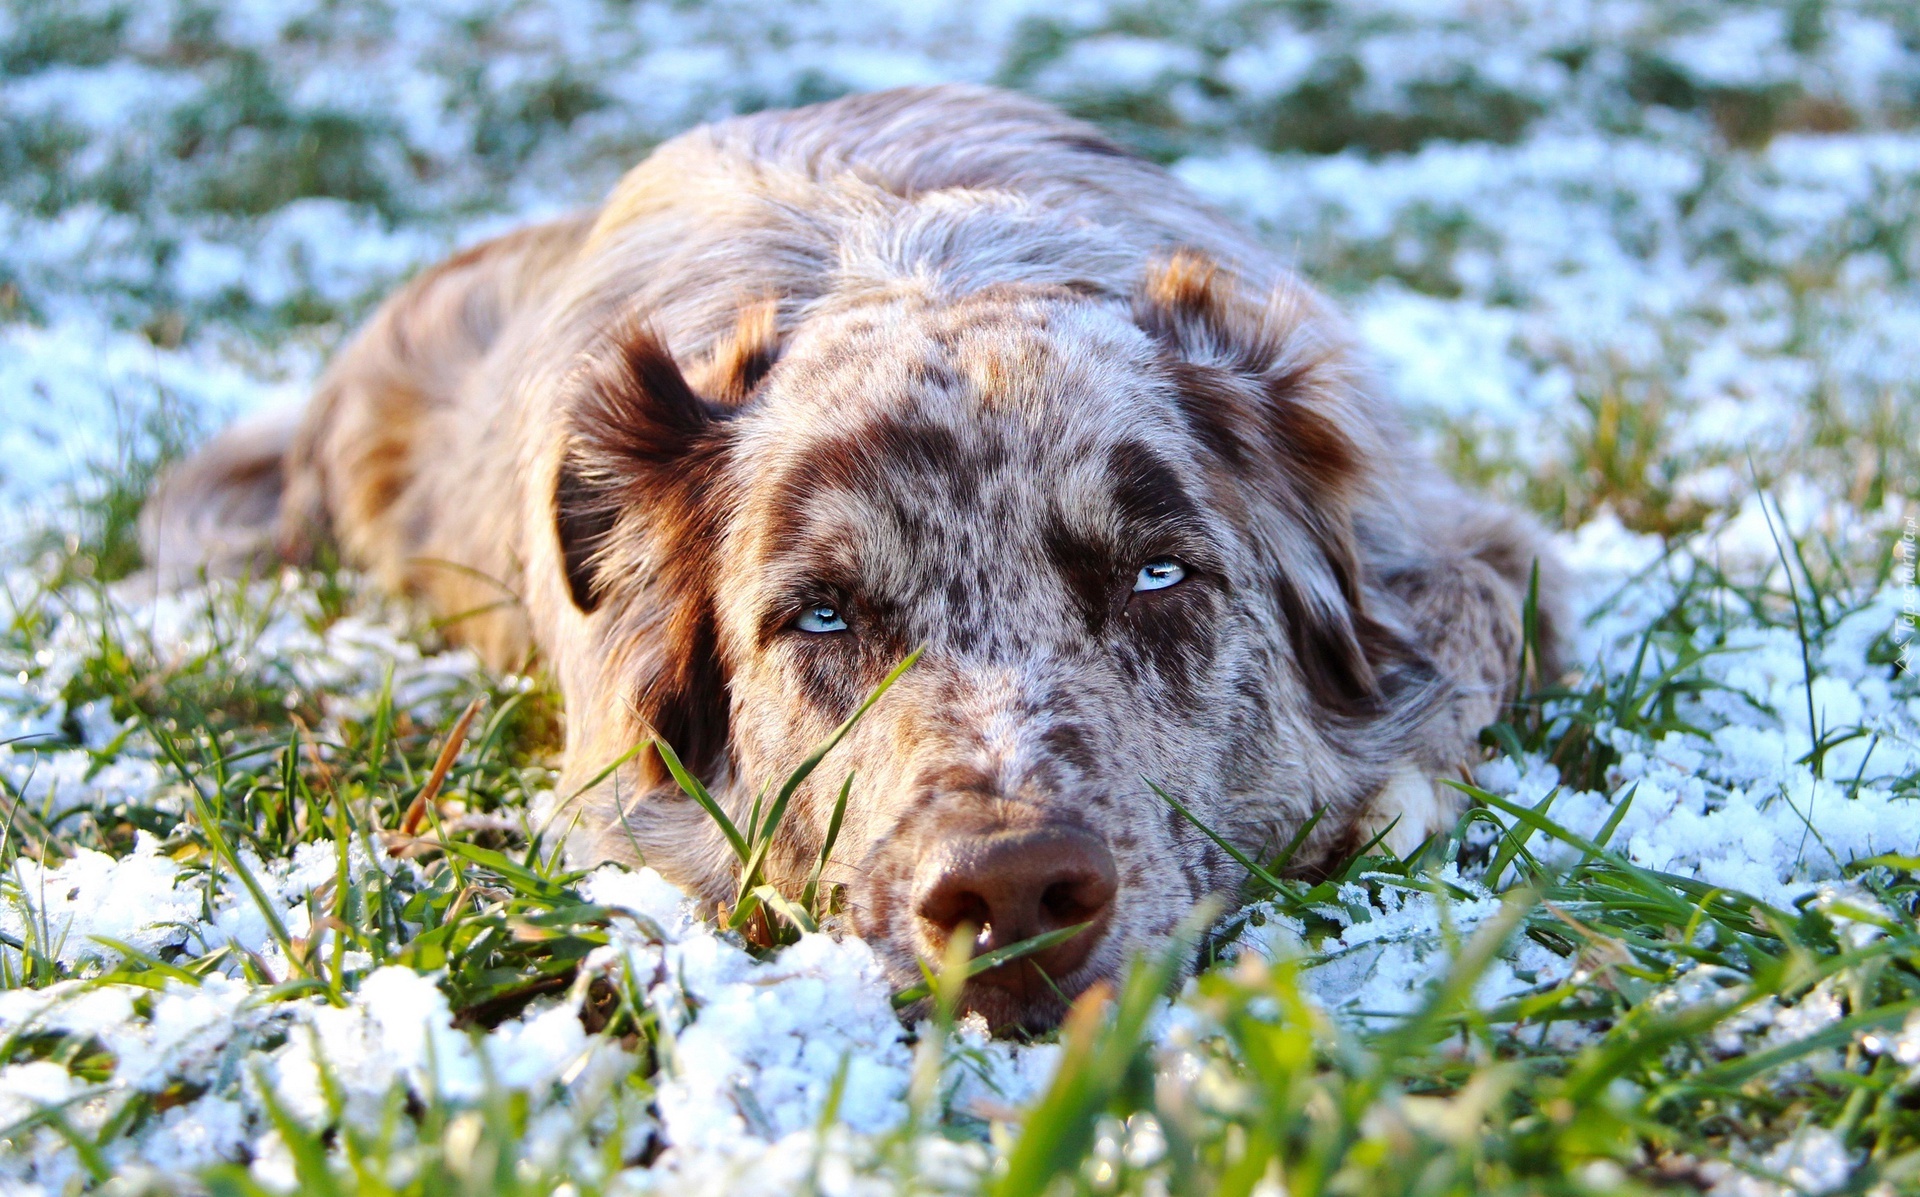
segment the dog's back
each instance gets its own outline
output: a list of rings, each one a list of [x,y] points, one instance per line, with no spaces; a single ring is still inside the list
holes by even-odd
[[[434,453],[435,421],[462,417],[489,400],[471,384],[504,328],[551,293],[591,227],[591,213],[513,233],[481,244],[433,267],[389,298],[333,359],[305,408],[273,411],[236,423],[164,476],[141,513],[140,533],[151,577],[163,589],[183,586],[202,576],[232,576],[259,571],[277,562],[308,563],[324,542],[392,588],[407,589],[407,567],[389,549],[407,534],[392,525],[397,510]]]

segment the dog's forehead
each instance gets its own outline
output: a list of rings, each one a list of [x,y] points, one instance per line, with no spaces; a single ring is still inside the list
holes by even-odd
[[[1115,477],[1150,455],[1171,485],[1191,441],[1157,350],[1118,305],[1070,295],[1010,293],[939,305],[917,296],[860,306],[809,324],[794,340],[741,430],[746,490],[761,511],[754,524],[776,531],[761,554],[779,552],[803,527],[857,542],[879,526],[977,543],[1038,534],[1040,518],[1093,527],[1110,517]]]
[[[1088,423],[1137,404],[1154,380],[1155,348],[1118,302],[1052,289],[1003,287],[944,302],[918,290],[823,313],[802,324],[787,347],[762,404],[767,415],[790,427],[812,420],[846,421],[865,416],[917,414],[921,419],[963,427],[995,414],[1009,420]]]

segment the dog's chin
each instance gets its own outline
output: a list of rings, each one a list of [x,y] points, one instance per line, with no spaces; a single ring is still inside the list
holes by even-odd
[[[1055,1029],[1064,1018],[1069,1006],[1060,993],[1044,985],[1024,991],[1016,991],[998,985],[975,982],[969,984],[963,993],[958,1012],[962,1015],[979,1014],[994,1031],[1021,1031],[1031,1034],[1039,1034]]]
[[[955,1009],[956,1017],[980,1016],[995,1033],[1043,1034],[1059,1026],[1076,998],[1106,975],[1094,968],[1081,968],[1072,978],[1048,980],[1035,969],[1015,961],[967,984]],[[923,999],[901,1010],[903,1021],[912,1025],[932,1016],[932,999]],[[903,975],[895,978],[896,985],[924,984],[926,978],[915,968],[910,980]]]

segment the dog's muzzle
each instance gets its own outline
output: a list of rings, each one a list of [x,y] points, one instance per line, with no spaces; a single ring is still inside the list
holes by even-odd
[[[1052,820],[1043,824],[950,835],[932,846],[915,869],[911,905],[918,935],[931,959],[941,959],[953,935],[965,928],[974,939],[973,957],[1053,931],[1084,924],[1084,930],[1065,941],[984,972],[973,979],[973,984],[1003,989],[1016,1000],[1059,993],[1059,981],[1084,965],[1105,933],[1119,884],[1114,859],[1101,837],[1078,825]]]

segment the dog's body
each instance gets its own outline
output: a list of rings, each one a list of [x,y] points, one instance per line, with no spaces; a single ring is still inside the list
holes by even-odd
[[[161,487],[147,525],[162,575],[249,560],[270,509],[272,553],[299,561],[322,536],[389,588],[418,596],[497,667],[518,667],[536,649],[562,689],[568,727],[560,793],[571,794],[648,735],[660,735],[736,810],[819,741],[916,645],[925,654],[797,795],[769,873],[792,888],[817,854],[840,780],[857,771],[835,862],[854,925],[904,979],[960,925],[990,924],[983,946],[1076,920],[1096,927],[1044,961],[1066,994],[1113,972],[1205,895],[1237,886],[1237,868],[1142,783],[1149,777],[1246,851],[1271,850],[1324,811],[1295,862],[1309,868],[1397,819],[1389,843],[1409,847],[1453,817],[1434,780],[1456,774],[1515,681],[1523,599],[1540,544],[1531,523],[1460,493],[1408,450],[1393,416],[1364,386],[1335,317],[1277,259],[1162,172],[1042,105],[979,88],[888,92],[699,128],[663,146],[625,178],[600,210],[481,244],[399,291],[337,358],[297,426],[230,432]],[[725,841],[647,753],[561,813],[577,861],[644,858],[690,891],[722,898],[733,879]],[[1045,1021],[1059,1012],[1052,988],[1010,974],[969,998],[994,1019]]]

